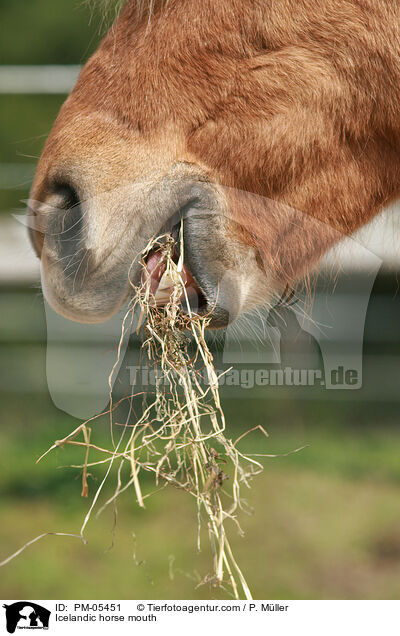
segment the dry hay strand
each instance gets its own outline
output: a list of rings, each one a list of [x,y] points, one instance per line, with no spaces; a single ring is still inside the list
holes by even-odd
[[[253,457],[246,456],[237,449],[238,442],[255,428],[242,435],[234,442],[226,436],[226,426],[219,393],[219,378],[213,366],[213,357],[206,341],[205,332],[211,316],[197,314],[191,309],[183,274],[183,223],[181,221],[178,259],[176,241],[168,234],[157,237],[148,244],[142,255],[143,274],[141,284],[137,287],[124,318],[117,359],[109,377],[110,395],[110,448],[93,443],[93,423],[104,414],[97,415],[80,425],[66,437],[55,442],[38,461],[55,448],[68,445],[82,447],[84,451],[84,463],[74,467],[82,469],[82,496],[88,496],[87,474],[90,467],[101,464],[106,464],[106,472],[93,497],[79,535],[84,540],[84,532],[113,467],[118,465],[115,491],[98,510],[97,515],[112,503],[114,507],[119,496],[130,488],[134,489],[138,505],[144,507],[147,494],[142,493],[141,476],[145,471],[153,474],[157,485],[171,485],[183,490],[193,497],[197,508],[197,546],[200,551],[202,530],[206,528],[212,553],[213,569],[200,582],[222,587],[236,598],[251,599],[250,589],[232,551],[226,528],[226,521],[233,521],[239,533],[243,535],[237,516],[238,511],[247,509],[241,495],[242,486],[249,487],[251,479],[263,469],[262,464]],[[114,412],[119,403],[114,404],[111,388],[121,355],[122,342],[131,329],[138,311],[140,315],[138,327],[143,335],[142,352],[158,374],[154,393],[145,395],[142,413],[134,422],[133,395],[128,396],[129,412],[118,439],[115,438]],[[146,267],[146,259],[153,252],[158,253],[165,269],[155,297],[151,289],[151,278]],[[101,454],[102,459],[92,462],[88,461],[93,450]],[[205,370],[208,377],[207,387],[201,385]],[[182,308],[182,298],[186,298],[186,312]],[[128,465],[130,469],[128,480],[124,469]],[[255,427],[267,435],[263,427]],[[162,307],[159,302],[160,294],[163,300]]]

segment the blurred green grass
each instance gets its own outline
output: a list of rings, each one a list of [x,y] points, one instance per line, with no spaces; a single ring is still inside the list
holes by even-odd
[[[243,429],[259,424],[266,426],[270,435],[268,440],[258,434],[246,438],[240,445],[246,452],[286,453],[304,444],[309,446],[298,453],[264,460],[265,472],[255,479],[247,498],[255,513],[241,516],[245,537],[241,537],[230,527],[234,549],[256,598],[398,598],[400,591],[400,506],[399,499],[400,469],[400,433],[396,430],[396,407],[372,408],[342,403],[334,406],[323,403],[270,402],[254,399],[226,400],[225,408],[232,437],[237,437]],[[196,512],[192,500],[184,493],[168,487],[148,498],[145,511],[138,508],[131,490],[123,495],[118,506],[118,519],[113,549],[108,550],[113,540],[113,514],[111,509],[89,522],[86,547],[77,539],[66,537],[48,537],[31,547],[2,570],[0,596],[6,598],[31,597],[33,589],[37,598],[224,598],[227,593],[204,586],[196,588],[197,582],[209,572],[210,558],[206,537],[201,554],[196,551]],[[80,449],[60,449],[35,466],[35,460],[53,441],[71,430],[77,421],[57,411],[44,395],[11,397],[3,395],[0,408],[3,425],[0,434],[2,454],[0,490],[2,524],[0,530],[1,557],[5,557],[33,537],[45,531],[78,532],[90,501],[80,498],[80,470],[58,467],[82,461]],[[95,478],[89,482],[92,495],[102,471],[95,471]],[[152,478],[145,477],[145,489],[153,490]]]

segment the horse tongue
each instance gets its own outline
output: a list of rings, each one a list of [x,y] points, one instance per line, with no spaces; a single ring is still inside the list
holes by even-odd
[[[166,264],[161,253],[159,252],[153,252],[148,258],[146,264],[146,270],[150,287],[150,291],[154,294],[156,293],[159,287],[160,282],[162,278],[166,268]]]

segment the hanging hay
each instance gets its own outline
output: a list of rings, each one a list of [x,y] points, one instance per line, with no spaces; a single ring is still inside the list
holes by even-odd
[[[207,530],[212,553],[213,567],[201,582],[223,587],[237,598],[251,598],[251,593],[232,551],[225,527],[228,520],[232,520],[241,535],[237,514],[244,506],[241,496],[242,486],[249,487],[251,478],[262,470],[262,465],[252,457],[244,456],[236,447],[243,435],[234,442],[226,435],[225,420],[219,393],[219,379],[213,365],[213,357],[206,342],[205,331],[210,321],[209,315],[198,315],[192,310],[187,285],[187,275],[183,262],[183,227],[181,223],[179,246],[170,234],[157,237],[147,245],[142,258],[143,272],[141,285],[137,288],[124,319],[117,359],[109,378],[110,392],[110,443],[108,448],[95,444],[93,423],[101,414],[83,423],[63,439],[56,441],[42,457],[55,448],[68,445],[83,447],[84,461],[82,465],[82,496],[88,496],[87,470],[94,465],[107,464],[106,473],[94,495],[79,536],[83,539],[86,526],[113,468],[117,467],[117,484],[114,494],[101,506],[99,513],[110,504],[115,504],[120,494],[130,488],[134,489],[138,505],[142,507],[148,494],[143,494],[141,480],[142,473],[153,473],[156,484],[176,486],[189,494],[197,507],[197,533],[199,550],[203,527]],[[133,395],[129,396],[130,406],[128,416],[116,441],[114,412],[119,403],[114,404],[111,389],[121,355],[122,342],[139,312],[138,330],[142,335],[142,354],[157,372],[158,379],[153,393],[145,396],[141,415],[134,422]],[[159,280],[156,290],[148,265],[150,258],[157,263]],[[90,456],[93,451],[101,453],[102,459],[90,462]],[[204,371],[208,378],[207,386],[203,386]],[[124,469],[128,465],[130,469],[129,480]]]

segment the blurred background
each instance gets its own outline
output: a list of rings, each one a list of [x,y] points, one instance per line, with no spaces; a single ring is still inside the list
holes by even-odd
[[[370,233],[360,236],[354,252],[343,251],[341,272],[326,292],[326,276],[317,282],[315,295],[321,311],[328,293],[336,324],[329,338],[329,349],[339,361],[358,349],[362,345],[362,388],[327,390],[323,387],[238,387],[221,391],[231,438],[260,423],[269,433],[268,440],[259,434],[245,439],[242,450],[278,456],[263,460],[265,469],[245,496],[255,513],[242,515],[243,539],[231,528],[234,549],[256,599],[398,598],[400,594],[400,433],[398,412],[400,404],[400,320],[397,210],[392,208]],[[94,49],[112,15],[105,17],[91,5],[72,0],[1,0],[0,9],[1,38],[0,43],[0,413],[0,561],[35,536],[47,531],[78,532],[90,502],[80,497],[80,470],[61,467],[83,459],[62,448],[36,466],[35,461],[55,439],[60,439],[79,424],[79,420],[56,408],[49,393],[46,376],[46,318],[39,283],[39,269],[26,238],[26,228],[12,216],[22,213],[37,160],[46,137],[82,63]],[[112,510],[93,520],[88,527],[88,545],[67,537],[49,537],[34,545],[1,570],[0,598],[15,598],[224,598],[225,592],[197,585],[210,568],[207,542],[201,554],[196,551],[196,509],[185,493],[166,489],[147,500],[146,510],[139,509],[130,490],[120,500],[116,530]],[[324,341],[309,335],[292,310],[275,314],[282,364],[300,368],[323,368]],[[367,292],[366,315],[358,330],[352,329]],[[248,335],[239,337],[241,352],[252,346]],[[102,474],[95,471],[89,483],[91,495]],[[245,367],[262,368],[249,354]],[[216,345],[216,360],[221,356],[221,345]],[[369,250],[380,256],[368,258]],[[332,266],[328,258],[323,271]],[[289,454],[304,445],[302,452]],[[146,486],[152,490],[151,476]]]

